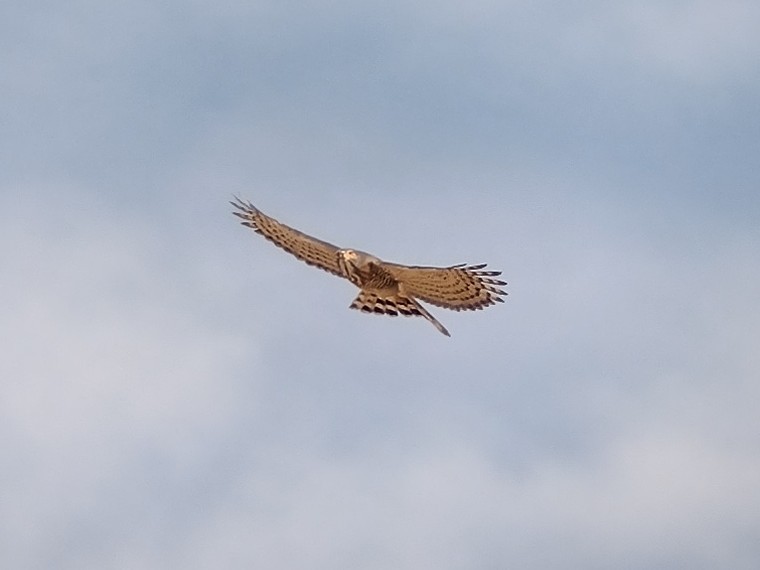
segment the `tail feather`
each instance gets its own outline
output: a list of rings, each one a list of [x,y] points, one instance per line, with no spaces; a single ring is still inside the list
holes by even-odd
[[[430,322],[444,335],[450,336],[448,330],[438,321],[419,303],[414,298],[397,295],[386,297],[382,297],[374,293],[369,293],[361,290],[359,294],[349,307],[366,313],[383,314],[396,317],[400,314],[404,316],[421,316],[425,318]]]

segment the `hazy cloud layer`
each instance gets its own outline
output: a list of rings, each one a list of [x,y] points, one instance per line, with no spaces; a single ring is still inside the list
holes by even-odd
[[[391,4],[247,2],[10,3],[0,19],[0,153],[0,290],[3,294],[0,420],[0,566],[11,568],[691,568],[756,568],[760,557],[760,418],[760,355],[759,114],[760,10],[754,2],[503,2]],[[368,317],[347,309],[355,292],[349,283],[299,264],[236,223],[227,202],[236,193],[286,222],[337,244],[365,249],[392,261],[437,264],[486,261],[504,272],[510,293],[504,305],[470,315],[434,310],[454,336],[446,340],[423,320]]]

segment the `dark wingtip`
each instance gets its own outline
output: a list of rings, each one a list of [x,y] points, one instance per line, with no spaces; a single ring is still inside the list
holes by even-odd
[[[250,201],[246,201],[235,195],[233,195],[234,201],[229,202],[232,206],[244,212],[253,213],[259,213],[259,211]],[[236,215],[240,215],[238,212],[232,212]]]

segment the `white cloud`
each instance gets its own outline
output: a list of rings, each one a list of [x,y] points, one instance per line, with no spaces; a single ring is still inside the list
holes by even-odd
[[[630,23],[636,34],[631,38],[639,52],[647,61],[672,73],[702,82],[706,81],[725,80],[727,76],[737,77],[750,72],[752,64],[760,53],[760,45],[755,31],[760,23],[760,7],[755,2],[740,0],[717,3],[704,0],[697,2],[651,3],[633,3],[626,12],[625,21]]]
[[[760,462],[739,452],[711,446],[696,438],[662,431],[633,430],[614,442],[595,462],[577,465],[552,462],[534,465],[527,476],[516,476],[495,466],[475,441],[427,441],[418,453],[398,456],[372,449],[348,460],[310,455],[280,456],[274,463],[286,474],[285,478],[265,464],[244,472],[219,510],[196,527],[188,540],[173,553],[173,563],[193,568],[209,568],[219,564],[237,569],[254,563],[293,568],[328,568],[347,565],[375,568],[441,568],[518,566],[525,568],[609,566],[624,560],[667,566],[674,561],[687,561],[696,568],[711,568],[725,563],[737,568],[750,568],[756,549],[745,533],[756,526],[759,498],[754,491]]]
[[[639,71],[669,76],[700,84],[740,81],[750,70],[760,51],[760,44],[754,31],[760,23],[760,9],[755,2],[737,0],[719,3],[707,1],[689,2],[676,1],[656,2],[599,3],[591,8],[570,15],[570,26],[564,21],[559,31],[560,43],[570,52],[587,61],[616,60]]]
[[[432,29],[458,35],[477,48],[486,46],[507,61],[519,54],[534,63],[539,54],[544,65],[567,65],[566,56],[574,56],[573,65],[583,68],[596,66],[602,61],[616,61],[623,69],[631,66],[641,71],[649,70],[701,83],[719,82],[750,73],[760,51],[760,43],[755,32],[760,22],[760,7],[752,0],[732,0],[718,3],[710,1],[655,0],[649,1],[568,3],[550,1],[528,4],[516,2],[432,3],[414,11],[422,28],[432,24]],[[533,72],[548,79],[561,73],[560,69],[542,69],[535,65]],[[523,53],[526,44],[533,49]]]
[[[510,563],[525,567],[614,565],[625,559],[653,565],[685,562],[706,569],[728,559],[734,568],[748,567],[755,551],[741,536],[758,527],[754,482],[760,469],[756,444],[742,433],[755,433],[756,320],[742,310],[752,298],[754,248],[743,233],[713,232],[709,251],[684,249],[688,235],[669,242],[654,232],[629,233],[646,213],[624,215],[616,200],[563,201],[547,212],[555,197],[535,181],[529,196],[513,201],[504,224],[521,237],[513,246],[509,270],[517,281],[502,315],[480,313],[459,318],[464,330],[448,345],[398,321],[383,322],[356,315],[350,330],[332,323],[353,315],[311,306],[332,278],[301,266],[239,226],[220,203],[218,220],[209,216],[211,198],[192,187],[191,199],[169,215],[142,217],[86,200],[77,188],[25,188],[27,199],[4,208],[2,259],[11,276],[5,293],[11,307],[3,326],[12,357],[3,361],[2,431],[11,435],[4,478],[7,545],[15,565],[106,568],[267,564],[296,568],[350,565],[407,568],[485,567]],[[692,283],[700,283],[702,297],[684,298]],[[258,270],[279,259],[287,269]],[[703,283],[710,274],[721,274],[721,282]],[[454,220],[468,213],[467,207],[451,214]],[[306,301],[279,301],[300,294]]]
[[[66,540],[78,541],[77,519],[85,529],[126,498],[109,497],[112,488],[132,488],[122,477],[142,479],[140,464],[152,457],[159,463],[145,467],[159,472],[189,469],[209,452],[205,447],[217,432],[229,430],[230,411],[240,405],[240,387],[236,385],[235,371],[257,353],[234,328],[209,325],[197,308],[200,273],[186,273],[162,256],[164,246],[155,247],[153,230],[130,222],[114,212],[93,207],[78,212],[67,205],[80,200],[75,188],[46,189],[47,199],[34,199],[41,189],[25,188],[27,197],[13,204],[6,199],[3,218],[4,316],[2,324],[5,356],[0,368],[3,379],[2,428],[9,445],[3,460],[3,486],[9,493],[4,502],[3,531],[4,550],[18,555],[7,563],[21,567],[46,558],[57,545],[67,551]],[[256,377],[245,381],[255,391]]]

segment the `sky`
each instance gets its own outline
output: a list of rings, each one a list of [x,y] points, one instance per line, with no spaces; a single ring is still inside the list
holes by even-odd
[[[695,1],[313,2],[215,0],[11,2],[0,7],[0,341],[0,567],[29,569],[483,569],[624,568],[756,569],[760,563],[760,120],[760,5],[753,0]],[[422,319],[367,316],[347,309],[357,290],[348,282],[304,265],[237,223],[228,201],[238,194],[277,219],[325,240],[401,263],[432,265],[486,262],[509,282],[506,303],[468,314],[430,308],[453,335],[447,339]]]

